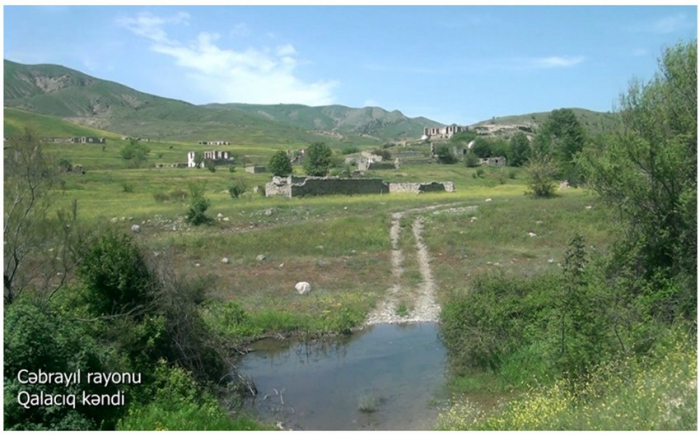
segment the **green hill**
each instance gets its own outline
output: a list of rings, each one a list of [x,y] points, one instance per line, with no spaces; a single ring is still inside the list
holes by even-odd
[[[421,137],[424,127],[440,126],[442,124],[422,117],[416,118],[409,118],[397,110],[390,112],[378,107],[352,108],[340,105],[312,107],[301,105],[280,104],[276,105],[262,105],[240,104],[235,103],[223,105],[211,105],[207,107],[225,107],[243,110],[248,113],[302,128],[306,130],[315,131],[337,132],[343,134],[372,136],[384,139],[409,139]]]
[[[182,101],[164,98],[137,91],[117,83],[103,80],[57,65],[25,65],[5,60],[4,95],[4,106],[57,117],[79,124],[115,132],[122,135],[174,140],[196,141],[201,140],[224,140],[251,145],[273,143],[302,144],[322,140],[332,143],[348,142],[372,143],[398,138],[418,137],[426,123],[439,124],[423,118],[411,119],[396,111],[388,112],[380,108],[353,109],[342,106],[311,107],[299,105],[269,105],[217,104],[198,106]]]
[[[107,138],[116,139],[119,135],[106,131],[76,124],[69,122],[57,117],[42,115],[22,110],[5,107],[4,110],[4,137],[14,136],[22,133],[25,128],[29,128],[42,137],[50,137],[65,138],[79,136],[103,137]]]

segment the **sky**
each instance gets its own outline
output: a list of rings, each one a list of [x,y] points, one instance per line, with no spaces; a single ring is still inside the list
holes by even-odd
[[[59,64],[101,79],[114,81],[143,92],[197,104],[234,102],[263,104],[294,103],[314,106],[337,104],[353,107],[378,106],[388,110],[399,110],[410,117],[423,116],[442,123],[467,125],[497,116],[515,115],[571,107],[613,112],[632,79],[649,80],[658,69],[658,59],[664,48],[697,39],[697,6],[241,6],[227,5],[205,6],[74,6],[3,6],[4,59],[26,64]]]

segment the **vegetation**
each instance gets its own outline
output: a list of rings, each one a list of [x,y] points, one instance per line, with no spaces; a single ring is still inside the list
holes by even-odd
[[[207,216],[206,212],[211,205],[210,200],[204,197],[204,185],[193,183],[189,185],[190,191],[190,200],[189,207],[185,216],[185,221],[193,225],[210,224],[212,221],[211,217]]]
[[[435,153],[437,157],[438,162],[444,164],[453,164],[457,162],[456,158],[450,149],[447,145],[440,145],[435,148]]]
[[[307,156],[303,165],[307,175],[312,176],[326,176],[332,165],[332,151],[324,142],[317,142],[310,145],[307,149]]]
[[[268,165],[268,170],[275,176],[283,177],[287,176],[291,174],[293,170],[291,162],[286,152],[282,150],[278,150],[270,159]]]
[[[667,48],[660,62],[660,73],[645,86],[634,82],[622,100],[622,130],[608,136],[605,145],[577,151],[582,134],[571,114],[559,112],[551,123],[569,126],[561,131],[554,128],[535,142],[529,168],[557,158],[559,171],[578,170],[621,220],[621,229],[608,254],[593,254],[585,237],[575,232],[568,241],[559,272],[525,279],[509,275],[476,275],[469,293],[454,293],[442,311],[443,331],[454,372],[465,375],[476,369],[492,373],[502,386],[528,391],[513,401],[489,414],[466,401],[455,401],[455,407],[441,417],[441,428],[467,430],[605,430],[696,429],[696,348],[697,287],[696,218],[686,207],[695,208],[696,184],[696,42]],[[558,142],[559,151],[549,147]]]

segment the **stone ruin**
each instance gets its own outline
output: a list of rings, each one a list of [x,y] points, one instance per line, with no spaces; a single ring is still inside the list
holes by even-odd
[[[265,185],[265,193],[267,197],[278,195],[290,197],[329,195],[381,194],[388,193],[412,193],[435,192],[455,192],[454,182],[386,182],[377,178],[359,179],[332,177],[300,177],[296,176],[280,177],[274,176],[271,181]]]

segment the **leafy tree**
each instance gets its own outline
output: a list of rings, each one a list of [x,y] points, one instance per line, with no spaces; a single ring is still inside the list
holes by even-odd
[[[523,132],[517,132],[510,140],[509,147],[509,151],[507,155],[508,163],[511,166],[518,167],[524,165],[530,157],[530,142],[527,137]]]
[[[578,120],[574,112],[570,109],[559,109],[551,112],[538,136],[544,137],[539,139],[544,147],[548,147],[554,157],[558,170],[559,177],[566,179],[573,186],[577,185],[580,177],[578,167],[575,162],[575,157],[582,151],[587,140],[584,128]]]
[[[146,160],[151,149],[144,144],[137,140],[132,138],[120,151],[122,158],[133,163],[136,167]]]
[[[457,162],[457,160],[450,149],[447,145],[439,145],[435,150],[437,158],[439,163],[446,164],[453,164]]]
[[[385,161],[389,160],[393,157],[390,151],[386,149],[376,149],[372,151],[372,153],[382,157]]]
[[[632,82],[627,92],[621,99],[622,130],[609,136],[604,148],[588,150],[580,160],[589,184],[603,200],[619,212],[626,225],[623,243],[618,247],[618,261],[653,283],[649,286],[633,286],[631,291],[645,296],[652,312],[668,320],[680,314],[692,319],[696,317],[697,284],[697,41],[667,48],[659,61],[659,71],[649,83]]]
[[[473,144],[470,151],[480,158],[487,158],[491,156],[491,142],[480,136],[475,139]]]
[[[290,175],[293,170],[291,162],[286,152],[282,150],[279,150],[271,157],[268,166],[269,171],[271,171],[274,176],[284,177]]]
[[[332,151],[324,142],[317,142],[310,145],[307,150],[307,157],[303,166],[308,176],[325,176],[328,172],[332,163]]]

